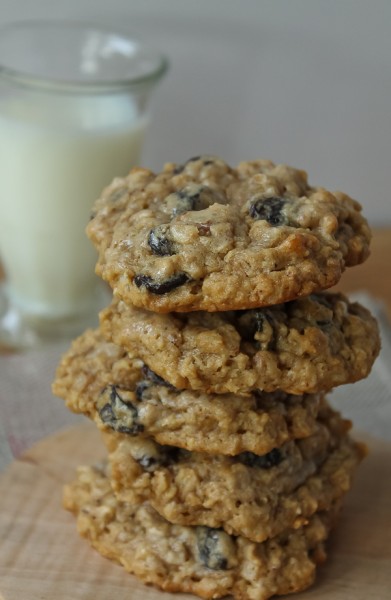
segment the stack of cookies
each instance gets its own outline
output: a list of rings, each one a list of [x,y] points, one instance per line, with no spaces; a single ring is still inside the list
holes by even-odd
[[[101,429],[109,460],[103,465],[79,468],[76,481],[65,489],[65,507],[77,515],[79,530],[100,553],[121,563],[128,571],[165,590],[191,592],[207,599],[233,594],[238,599],[258,600],[303,589],[313,582],[316,565],[325,559],[324,545],[365,449],[348,436],[350,425],[328,403],[324,395],[334,387],[366,378],[379,350],[378,325],[366,309],[338,294],[323,291],[337,283],[344,269],[367,259],[370,234],[357,202],[345,195],[310,186],[303,171],[261,160],[239,164],[235,169],[216,157],[204,156],[190,159],[182,165],[168,164],[158,176],[147,169],[134,168],[125,179],[115,179],[97,202],[87,232],[99,252],[97,271],[114,289],[114,302],[100,314],[100,329],[83,333],[60,362],[53,388],[71,410],[89,416]]]

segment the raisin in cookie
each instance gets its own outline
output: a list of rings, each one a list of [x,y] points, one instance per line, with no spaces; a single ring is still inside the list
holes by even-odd
[[[341,294],[323,293],[272,307],[243,311],[176,313],[163,315],[127,306],[123,301],[115,302],[101,313],[101,329],[107,339],[130,350],[136,347],[140,356],[151,369],[177,388],[199,390],[209,393],[247,393],[255,389],[271,392],[279,389],[292,394],[314,393],[329,390],[338,385],[356,381],[367,376],[378,353],[380,345],[378,328],[375,320],[366,309],[356,303],[351,303]]]
[[[87,228],[87,233],[99,252],[97,271],[111,286],[117,295],[128,303],[158,312],[206,310],[215,311],[242,309],[277,304],[328,288],[337,283],[345,267],[359,264],[368,257],[370,234],[359,204],[344,194],[310,186],[303,171],[264,160],[242,163],[233,169],[216,157],[204,156],[191,159],[181,166],[168,163],[159,175],[137,167],[124,179],[116,179],[105,191],[94,207],[93,217]]]
[[[294,396],[280,392],[270,393],[256,392],[248,397],[240,397],[234,394],[213,395],[187,390],[177,390],[153,372],[139,359],[130,356],[118,346],[105,341],[99,330],[88,330],[75,341],[58,366],[53,387],[54,394],[62,397],[73,412],[82,413],[95,420],[99,427],[106,427],[132,436],[151,437],[161,444],[173,445],[192,451],[235,455],[245,450],[262,455],[291,439],[307,437],[315,432],[317,415],[324,396],[320,394]]]
[[[360,453],[346,434],[346,423],[331,412],[324,424],[319,424],[317,433],[305,439],[287,443],[262,456],[244,452],[234,457],[188,452],[172,446],[162,446],[148,439],[132,438],[122,434],[104,432],[103,437],[109,452],[112,488],[119,499],[136,504],[147,500],[158,513],[172,523],[184,525],[203,525],[216,528],[221,527],[230,534],[241,535],[258,543],[276,535],[287,528],[299,526],[318,509],[328,509],[331,502],[349,488],[352,472],[359,461]]]
[[[64,507],[76,514],[78,531],[99,553],[121,564],[128,572],[133,573],[146,583],[154,585],[166,591],[194,593],[204,598],[216,598],[231,594],[238,600],[265,600],[276,594],[284,594],[303,590],[313,583],[317,564],[325,561],[324,543],[341,507],[337,502],[330,511],[317,513],[302,528],[285,531],[280,535],[261,544],[254,543],[242,537],[231,537],[221,530],[202,527],[187,527],[171,524],[157,514],[149,504],[134,505],[119,501],[112,492],[108,478],[102,470],[96,468],[80,467],[75,482],[65,488],[64,497]]]

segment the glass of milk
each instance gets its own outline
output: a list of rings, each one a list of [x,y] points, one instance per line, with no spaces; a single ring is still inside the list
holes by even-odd
[[[87,326],[96,324],[98,310],[108,301],[107,289],[94,273],[97,255],[84,233],[94,201],[115,176],[123,176],[138,162],[148,118],[148,102],[152,91],[167,69],[167,59],[128,36],[77,23],[32,21],[16,23],[0,28],[0,259],[5,274],[0,285],[0,344],[22,348],[63,337],[75,336]]]

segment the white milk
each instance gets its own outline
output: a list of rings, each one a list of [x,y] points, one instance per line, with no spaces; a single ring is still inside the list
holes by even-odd
[[[26,106],[13,104],[0,106],[0,255],[5,267],[10,298],[27,314],[57,317],[81,313],[89,306],[96,290],[97,280],[94,271],[97,254],[84,232],[94,201],[115,176],[125,175],[134,164],[138,163],[145,127],[145,120],[132,118],[132,108],[127,99],[108,96],[97,101],[93,98],[65,98],[41,99]]]

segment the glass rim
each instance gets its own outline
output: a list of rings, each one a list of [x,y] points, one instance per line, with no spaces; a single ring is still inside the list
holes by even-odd
[[[16,69],[4,65],[0,58],[0,78],[27,88],[51,92],[93,94],[106,93],[146,88],[158,82],[167,71],[169,67],[169,60],[165,55],[151,48],[129,33],[116,27],[106,27],[96,23],[76,20],[60,19],[33,19],[29,20],[17,20],[0,25],[0,38],[3,33],[29,26],[31,30],[35,27],[52,27],[73,28],[88,31],[93,31],[105,34],[114,34],[138,43],[142,49],[147,49],[153,51],[157,66],[144,74],[138,76],[118,78],[108,81],[97,79],[93,81],[65,80],[49,76],[34,75],[20,69]]]

